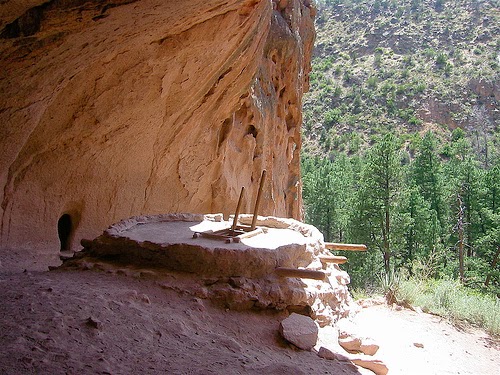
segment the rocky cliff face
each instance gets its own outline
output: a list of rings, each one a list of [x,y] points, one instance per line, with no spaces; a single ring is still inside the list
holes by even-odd
[[[36,249],[50,253],[78,247],[79,238],[93,238],[112,222],[134,215],[168,212],[233,212],[242,186],[247,188],[242,212],[252,210],[262,169],[267,169],[261,208],[262,214],[299,218],[301,202],[299,160],[302,92],[308,88],[309,59],[314,39],[314,9],[308,0],[193,0],[175,1],[153,0],[55,0],[44,2],[39,0],[7,1],[0,4],[0,52],[2,69],[0,73],[0,188],[1,249]]]

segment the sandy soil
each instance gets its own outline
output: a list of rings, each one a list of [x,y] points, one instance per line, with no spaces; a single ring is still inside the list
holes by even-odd
[[[357,330],[363,334],[374,339],[380,346],[377,356],[385,362],[392,374],[500,374],[500,341],[491,337],[482,330],[472,327],[463,325],[459,328],[440,317],[405,309],[398,311],[383,305],[378,305],[361,310],[354,319]]]
[[[371,372],[346,363],[321,359],[313,352],[300,351],[285,342],[278,334],[278,323],[285,317],[284,313],[228,310],[213,305],[209,301],[197,299],[182,289],[174,287],[176,274],[170,274],[169,287],[161,286],[157,280],[93,271],[22,271],[21,263],[3,260],[0,266],[0,374],[162,374],[366,374]],[[395,311],[383,306],[376,306],[361,310],[355,320],[357,329],[363,335],[373,337],[381,346],[377,356],[387,364],[391,374],[497,374],[500,367],[499,343],[478,329],[459,330],[437,317],[405,310]],[[320,331],[323,344],[335,338],[329,327]]]

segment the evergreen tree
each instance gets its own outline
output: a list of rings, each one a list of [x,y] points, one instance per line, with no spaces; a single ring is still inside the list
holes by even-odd
[[[326,241],[344,241],[349,226],[350,204],[352,197],[352,179],[350,171],[349,161],[345,154],[339,154],[337,158],[332,162],[327,159],[318,159],[314,160],[307,157],[303,163],[303,193],[306,204],[306,220],[317,227],[324,235]]]
[[[406,191],[402,197],[402,205],[401,214],[407,216],[407,221],[402,235],[403,244],[401,254],[403,264],[408,270],[411,276],[413,272],[412,266],[415,260],[421,257],[428,257],[437,242],[438,234],[438,228],[436,228],[436,222],[433,218],[433,212],[430,208],[430,204],[423,198],[417,186],[411,186]]]
[[[391,249],[393,227],[392,222],[400,192],[401,178],[401,160],[398,141],[394,135],[389,133],[380,139],[367,153],[363,171],[359,198],[357,232],[360,239],[381,251],[383,255],[384,271],[389,274],[391,261],[395,249]]]
[[[415,149],[415,159],[409,153],[405,159],[401,157],[400,142],[394,135],[388,134],[380,138],[362,155],[362,150],[349,156],[345,153],[332,154],[330,159],[303,157],[303,190],[306,212],[306,220],[322,231],[327,241],[362,243],[368,244],[369,253],[349,254],[349,263],[345,265],[353,280],[353,286],[372,286],[381,270],[389,273],[394,268],[406,268],[410,275],[440,276],[447,275],[458,275],[468,285],[487,288],[498,293],[500,289],[500,160],[493,150],[488,166],[480,163],[463,131],[458,129],[452,133],[451,142],[438,150],[437,141],[432,133],[427,133],[420,141]]]
[[[451,215],[449,221],[452,226],[453,230],[450,234],[450,243],[457,252],[459,263],[458,269],[461,280],[465,282],[466,264],[473,264],[475,255],[475,239],[479,234],[481,230],[479,223],[480,212],[479,201],[479,193],[480,189],[481,173],[478,162],[474,155],[469,141],[464,136],[454,136],[451,148],[451,157],[445,168],[448,196],[448,200],[452,209]]]
[[[496,294],[500,293],[500,266],[499,262],[500,250],[500,166],[497,160],[493,167],[484,174],[484,188],[481,193],[480,224],[482,230],[478,236],[476,244],[476,248],[478,256],[482,260],[481,265],[483,266],[478,276],[485,279],[484,283],[486,287],[490,287]]]
[[[413,182],[418,188],[420,193],[424,200],[430,204],[430,209],[434,211],[441,226],[444,227],[445,213],[443,202],[443,192],[441,168],[441,162],[438,156],[437,149],[437,140],[435,136],[432,132],[427,132],[422,139],[418,148],[416,156],[412,166],[412,178]]]

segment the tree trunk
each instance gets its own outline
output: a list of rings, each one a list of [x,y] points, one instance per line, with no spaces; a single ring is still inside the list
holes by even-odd
[[[459,241],[458,239],[459,271],[459,277],[461,282],[464,283],[464,225],[464,208],[461,196],[459,193],[457,197],[458,209],[458,213],[457,226]]]
[[[389,237],[390,229],[390,218],[389,211],[388,207],[386,207],[385,212],[385,216],[382,230],[383,236],[383,246],[384,266],[385,272],[388,274],[390,271],[390,256],[391,258],[390,247]]]
[[[464,282],[464,238],[463,227],[459,227],[459,240],[458,244],[459,258],[459,272],[460,280],[463,284]]]

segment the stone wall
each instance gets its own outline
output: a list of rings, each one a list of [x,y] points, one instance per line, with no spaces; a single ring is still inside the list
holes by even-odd
[[[61,249],[59,235],[68,239],[65,249],[77,249],[81,238],[93,238],[110,224],[128,216],[167,212],[222,213],[226,215],[234,211],[241,187],[248,189],[242,212],[252,211],[262,169],[268,169],[260,213],[267,215],[300,218],[301,197],[299,161],[302,94],[307,88],[314,34],[314,9],[309,0],[195,0],[173,1],[156,0],[88,1],[79,0],[19,1],[10,0],[0,4],[0,154],[0,248],[56,253]]]

